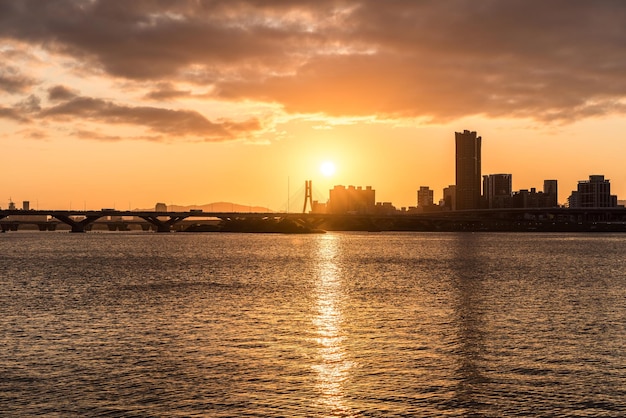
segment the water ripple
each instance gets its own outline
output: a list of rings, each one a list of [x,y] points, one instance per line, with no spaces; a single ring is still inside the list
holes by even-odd
[[[301,416],[340,417],[399,416],[537,416],[626,417],[626,277],[622,274],[626,237],[618,234],[469,234],[339,233],[310,236],[222,234],[74,234],[20,232],[0,235],[0,345],[0,408],[6,416],[64,416],[133,417],[157,416],[266,417]]]

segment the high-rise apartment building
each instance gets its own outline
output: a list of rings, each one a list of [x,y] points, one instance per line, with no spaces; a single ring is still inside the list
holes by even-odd
[[[461,133],[455,131],[456,153],[456,210],[476,209],[480,209],[481,195],[481,137],[478,137],[476,132],[465,130]]]

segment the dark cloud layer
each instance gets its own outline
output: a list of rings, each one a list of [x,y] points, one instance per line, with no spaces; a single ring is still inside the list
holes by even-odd
[[[290,112],[324,112],[335,115],[379,115],[450,119],[478,113],[496,117],[527,117],[543,120],[569,121],[585,117],[624,111],[626,91],[626,2],[619,0],[424,0],[360,1],[320,0],[299,2],[250,0],[175,1],[139,0],[130,2],[50,0],[0,0],[0,37],[40,45],[53,52],[70,55],[113,76],[143,83],[152,81],[158,86],[147,98],[159,100],[180,97],[191,94],[167,84],[182,81],[211,88],[215,98],[236,101],[245,99],[280,103]],[[156,131],[176,133],[190,129],[213,135],[229,134],[238,128],[208,121],[195,112],[116,106],[102,100],[77,97],[46,111],[50,115],[68,114],[105,121],[142,122]],[[3,79],[0,72],[0,89],[22,90],[29,84],[10,74]]]

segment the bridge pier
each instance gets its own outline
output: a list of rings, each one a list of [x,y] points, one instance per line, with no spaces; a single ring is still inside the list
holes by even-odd
[[[41,231],[55,231],[56,229],[57,224],[52,222],[40,222],[42,223],[37,223],[38,230]]]
[[[6,222],[1,224],[1,230],[2,232],[13,231],[18,231],[19,224],[16,222]]]
[[[156,232],[161,233],[167,232],[171,232],[173,226],[177,223],[187,218],[188,216],[181,215],[179,216],[169,216],[169,219],[165,220],[158,219],[164,216],[147,216],[149,215],[144,216],[138,215],[140,217],[148,222],[156,228]]]
[[[60,221],[70,226],[72,233],[83,233],[91,229],[91,224],[103,215],[89,215],[80,221],[76,221],[70,218],[69,216],[55,213],[54,216]]]
[[[326,221],[322,218],[314,218],[310,216],[305,216],[301,217],[297,216],[291,216],[282,219],[288,219],[294,222],[298,225],[304,228],[313,229],[317,229]]]
[[[108,230],[112,232],[117,231],[130,231],[129,225],[122,221],[118,221],[120,222],[111,222],[107,223],[107,226]]]

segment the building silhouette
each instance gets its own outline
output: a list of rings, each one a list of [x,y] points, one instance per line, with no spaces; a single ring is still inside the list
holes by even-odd
[[[518,208],[543,208],[558,207],[557,180],[544,180],[544,187],[543,191],[537,191],[536,188],[522,189],[513,193],[511,197],[511,204],[505,207]]]
[[[497,208],[505,208],[510,207],[512,192],[512,174],[491,174],[483,176],[483,192],[485,207],[490,209]]]
[[[327,213],[327,204],[329,203],[320,202],[317,200],[313,200],[312,205],[311,213],[322,214]]]
[[[522,189],[513,193],[511,200],[511,208],[537,208],[546,207],[544,193],[540,191],[538,192],[534,187],[529,189]]]
[[[572,208],[590,208],[613,207],[617,207],[617,196],[610,194],[610,181],[604,178],[604,175],[590,175],[589,180],[579,181],[578,184],[577,190],[572,192],[572,193],[568,199],[568,206]]]
[[[377,202],[375,208],[375,213],[378,215],[393,215],[397,213],[397,209],[395,208],[391,202]]]
[[[329,191],[329,198],[327,206],[327,213],[332,214],[374,214],[376,207],[375,192],[370,185],[365,188],[350,186],[346,187],[341,185],[337,185]]]
[[[558,181],[554,179],[549,180],[544,180],[544,184],[543,191],[545,199],[546,207],[558,207]]]
[[[434,191],[430,190],[428,186],[420,186],[420,188],[417,192],[417,206],[420,208],[424,208],[432,206],[434,203]]]
[[[456,210],[479,209],[481,201],[481,142],[482,138],[477,136],[476,132],[465,130],[461,133],[455,131],[456,153]]]
[[[450,185],[443,189],[443,205],[444,209],[449,210],[456,210],[456,185]]]

